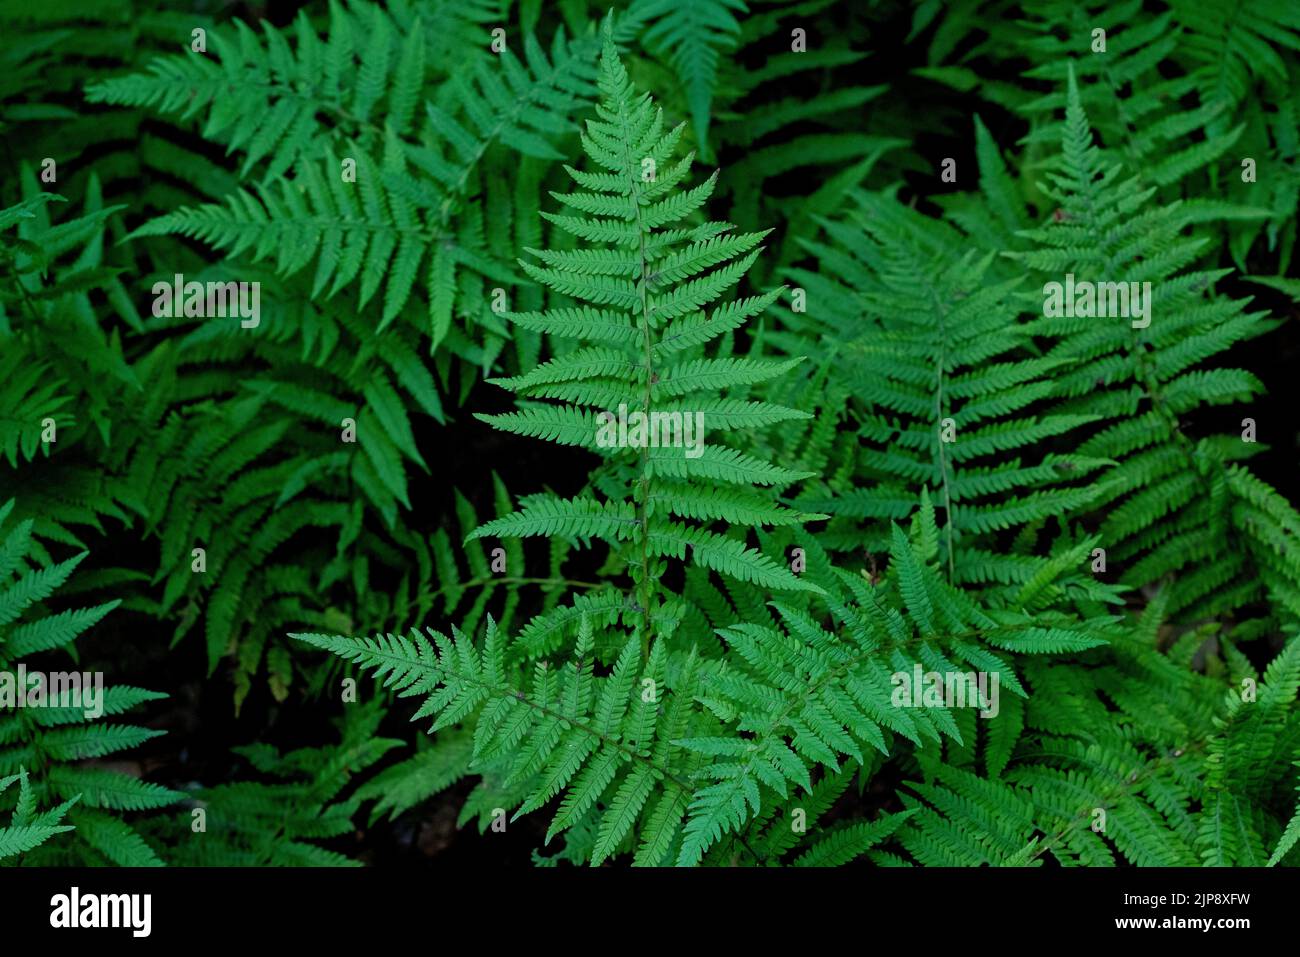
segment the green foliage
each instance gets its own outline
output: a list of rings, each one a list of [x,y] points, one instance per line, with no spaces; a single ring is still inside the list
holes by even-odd
[[[523,510],[480,527],[470,538],[488,535],[599,538],[619,547],[636,588],[646,640],[660,609],[653,584],[664,572],[664,558],[690,557],[693,563],[737,579],[776,589],[809,588],[789,571],[738,539],[709,531],[707,523],[723,520],[733,528],[782,525],[822,516],[797,514],[761,491],[808,477],[703,436],[802,418],[798,410],[731,396],[728,391],[761,383],[787,372],[795,363],[728,355],[727,336],[774,301],[781,290],[713,305],[760,254],[762,233],[735,234],[723,223],[690,224],[688,218],[708,200],[717,175],[690,189],[683,186],[694,155],[672,160],[683,126],[664,131],[663,115],[648,96],[636,95],[611,43],[606,44],[599,82],[602,99],[582,139],[595,170],[568,170],[580,188],[557,198],[574,213],[543,215],[582,242],[575,250],[529,250],[542,265],[520,262],[530,277],[580,305],[508,315],[519,326],[577,343],[521,376],[496,381],[525,400],[554,399],[558,402],[521,401],[517,412],[480,418],[505,431],[588,449],[605,457],[609,485],[617,482],[618,496],[531,496]],[[703,348],[721,337],[726,340],[710,357]]]
[[[20,785],[17,804],[11,816],[9,826],[0,828],[0,859],[11,858],[37,847],[54,835],[73,830],[73,826],[61,824],[68,808],[75,803],[75,799],[42,814],[37,814],[35,810],[35,800],[25,769],[18,773],[0,779],[0,794],[16,782]]]
[[[360,706],[350,709],[341,725],[340,742],[325,747],[296,749],[282,754],[271,745],[255,744],[234,749],[263,780],[245,780],[196,789],[191,796],[194,806],[156,831],[158,840],[168,844],[169,859],[181,866],[250,867],[357,867],[360,863],[320,843],[351,833],[361,794],[341,796],[355,775],[363,773],[400,742],[375,736],[382,713],[373,707]],[[184,840],[173,841],[176,834],[184,835]]]
[[[638,14],[651,21],[643,39],[648,48],[658,56],[668,59],[677,73],[689,107],[697,140],[707,157],[708,132],[713,93],[716,86],[720,52],[733,48],[740,29],[735,14],[748,12],[744,0],[703,0],[697,3],[675,3],[670,0],[638,0],[631,8],[634,15]]]
[[[93,682],[89,673],[78,673],[76,686],[63,683],[64,664],[42,673],[35,662],[57,662],[51,652],[70,652],[79,635],[102,620],[119,602],[58,612],[48,609],[47,601],[86,556],[84,552],[60,562],[50,561],[42,545],[32,538],[32,521],[7,522],[15,506],[12,501],[0,507],[0,678],[4,689],[0,696],[0,790],[21,778],[12,827],[4,832],[11,844],[0,838],[0,857],[30,851],[54,834],[75,830],[75,843],[54,842],[29,855],[31,863],[70,861],[137,866],[159,865],[163,863],[121,814],[164,808],[183,797],[178,792],[98,763],[104,758],[138,746],[162,732],[111,720],[140,705],[167,696],[130,686],[103,686],[102,673]],[[20,689],[19,681],[36,671],[41,679]],[[36,805],[54,808],[36,815]]]
[[[1223,612],[1255,597],[1260,586],[1291,615],[1300,614],[1300,556],[1278,539],[1300,530],[1300,515],[1271,501],[1248,472],[1231,462],[1251,449],[1229,437],[1208,436],[1193,442],[1183,431],[1182,422],[1204,405],[1243,401],[1259,391],[1260,384],[1247,370],[1202,366],[1209,357],[1269,328],[1264,313],[1247,311],[1246,303],[1213,292],[1222,271],[1190,268],[1203,243],[1183,232],[1189,218],[1180,205],[1155,206],[1135,178],[1122,179],[1119,166],[1105,166],[1102,152],[1094,145],[1072,76],[1060,157],[1043,191],[1061,206],[1050,225],[1023,232],[1040,247],[1016,256],[1039,273],[1120,276],[1152,285],[1149,324],[1114,322],[1100,324],[1066,316],[1044,322],[1058,343],[1047,355],[1071,366],[1058,380],[1063,409],[1114,421],[1079,447],[1084,455],[1123,461],[1100,483],[1106,514],[1099,533],[1111,546],[1111,558],[1125,563],[1124,581],[1136,585],[1157,581],[1170,573],[1183,572],[1171,597],[1171,612],[1187,609],[1189,617]]]
[[[1091,671],[1053,664],[1038,665],[1026,675],[1031,689],[1023,717],[1015,718],[1009,755],[997,759],[1006,770],[995,775],[992,752],[999,739],[991,734],[986,749],[990,777],[931,759],[920,764],[927,780],[913,784],[904,804],[917,812],[898,837],[920,863],[949,866],[992,864],[1037,865],[1049,856],[1063,866],[1112,866],[1123,860],[1138,866],[1263,866],[1273,846],[1279,861],[1291,847],[1280,835],[1289,810],[1269,784],[1295,751],[1295,664],[1300,643],[1292,638],[1255,688],[1256,680],[1215,697],[1215,682],[1180,668],[1153,646],[1162,597],[1132,635],[1115,640],[1116,661]],[[1160,688],[1163,705],[1156,709],[1136,688]]]
[[[166,675],[168,696],[117,685],[95,719],[75,707],[0,709],[0,856],[6,864],[346,865],[387,859],[509,828],[537,865],[748,866],[1292,866],[1300,862],[1300,516],[1288,462],[1300,158],[1300,16],[1286,0],[834,3],[829,0],[537,1],[329,0],[274,22],[173,10],[154,0],[87,5],[0,3],[0,503],[0,676],[24,664]],[[154,285],[257,282],[260,321],[153,308]],[[1057,312],[1044,304],[1064,280],[1150,284],[1146,316]],[[395,730],[411,712],[428,730],[405,749]],[[152,701],[148,728],[122,716]]]
[[[858,193],[849,219],[822,222],[832,244],[808,243],[809,250],[834,271],[791,270],[790,277],[819,301],[821,329],[857,329],[853,336],[843,335],[836,358],[850,395],[856,400],[862,453],[853,473],[871,480],[831,500],[812,503],[843,518],[878,522],[906,518],[924,489],[944,511],[943,558],[950,578],[956,581],[1021,581],[1032,573],[1033,565],[997,553],[990,543],[995,534],[1080,509],[1096,497],[1097,472],[1111,463],[1100,455],[1047,455],[1025,462],[1021,457],[1099,418],[1085,414],[1040,414],[1039,409],[1070,360],[1033,355],[1032,339],[1046,334],[1042,319],[1021,320],[1016,291],[1020,278],[1002,280],[992,271],[993,255],[955,254],[963,238],[946,225],[915,213],[890,199]],[[865,530],[855,527],[848,540],[860,541]]]

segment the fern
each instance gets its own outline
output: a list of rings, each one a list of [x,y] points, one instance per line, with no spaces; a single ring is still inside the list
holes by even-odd
[[[904,805],[918,812],[898,833],[899,842],[922,864],[1036,866],[1048,855],[1064,866],[1111,866],[1123,859],[1137,866],[1263,865],[1266,845],[1282,830],[1273,795],[1251,783],[1264,780],[1273,764],[1287,757],[1295,722],[1294,639],[1270,668],[1256,694],[1253,682],[1228,689],[1219,681],[1187,671],[1153,646],[1167,598],[1162,595],[1133,626],[1111,634],[1115,660],[1092,672],[1048,661],[1033,662],[1025,675],[1031,690],[1023,722],[1017,721],[1004,772],[986,779],[931,759],[921,762],[927,778],[904,795]],[[1155,710],[1136,688],[1162,688],[1165,705]]]
[[[0,860],[16,857],[39,846],[53,836],[73,830],[71,825],[60,824],[69,808],[76,802],[75,798],[54,809],[38,814],[35,809],[35,799],[26,771],[21,769],[19,773],[0,778],[0,794],[16,782],[20,784],[17,805],[12,814],[9,826],[0,828]]]
[[[796,410],[717,395],[727,389],[765,381],[788,371],[794,363],[704,354],[703,346],[761,312],[781,290],[708,307],[738,281],[757,255],[762,234],[732,234],[724,223],[678,224],[704,205],[717,176],[692,189],[679,189],[694,157],[670,161],[683,127],[667,131],[649,96],[636,96],[608,38],[601,64],[599,119],[590,122],[582,143],[599,171],[569,171],[581,189],[558,198],[575,213],[547,214],[549,220],[586,243],[571,251],[534,250],[540,265],[521,261],[524,271],[556,293],[584,304],[508,315],[517,325],[580,343],[521,376],[496,381],[529,402],[512,413],[479,417],[505,431],[589,449],[607,458],[610,473],[624,487],[618,497],[533,495],[523,510],[480,527],[470,537],[539,535],[602,539],[619,548],[632,577],[645,642],[659,609],[654,584],[665,570],[664,558],[683,558],[720,573],[773,588],[807,589],[797,577],[737,538],[720,535],[692,521],[725,520],[734,528],[807,520],[756,489],[787,484],[805,476],[721,444],[707,442],[696,424],[694,449],[685,447],[692,417],[713,433],[802,417]],[[651,428],[660,415],[678,428],[662,446],[658,433],[619,449],[613,425],[634,409]]]
[[[322,44],[304,10],[296,18],[297,58],[280,32],[266,23],[260,36],[242,21],[234,21],[235,36],[218,30],[203,38],[205,49],[155,60],[147,74],[106,81],[86,90],[90,102],[152,107],[187,118],[206,111],[204,136],[245,152],[243,175],[269,157],[268,178],[284,173],[298,157],[322,150],[328,141],[317,116],[333,119],[332,132],[340,136],[391,126],[398,135],[410,128],[417,93],[423,85],[425,45],[419,21],[402,37],[392,19],[376,6],[354,16],[341,5],[332,5],[330,37]]]
[[[1108,474],[1099,503],[1108,509],[1099,531],[1110,555],[1123,564],[1125,581],[1138,585],[1186,568],[1189,573],[1176,584],[1171,609],[1213,613],[1249,599],[1263,582],[1275,602],[1292,615],[1300,609],[1293,586],[1299,570],[1293,550],[1269,538],[1247,515],[1263,506],[1267,495],[1233,459],[1246,456],[1250,447],[1227,438],[1191,439],[1181,422],[1199,406],[1239,401],[1259,392],[1259,382],[1243,370],[1197,368],[1206,358],[1269,328],[1263,313],[1246,311],[1245,304],[1209,291],[1223,273],[1200,269],[1186,271],[1203,244],[1181,233],[1188,220],[1177,206],[1143,205],[1147,197],[1134,179],[1121,179],[1118,167],[1106,166],[1091,137],[1075,81],[1071,78],[1063,151],[1047,192],[1062,205],[1057,222],[1023,233],[1043,248],[1015,256],[1042,274],[1073,271],[1107,281],[1152,282],[1150,325],[1140,330],[1127,320],[1052,319],[1044,326],[1061,340],[1048,356],[1071,363],[1069,373],[1058,378],[1064,411],[1119,419],[1078,448],[1083,455],[1124,460]],[[1272,516],[1286,527],[1297,527],[1295,513],[1271,505]],[[1223,550],[1221,536],[1228,529],[1243,539],[1244,548]]]
[[[1285,0],[836,3],[825,0],[634,0],[611,12],[584,1],[333,0],[282,16],[172,10],[159,0],[92,6],[0,1],[0,133],[10,175],[0,178],[0,503],[0,621],[0,677],[39,666],[167,673],[183,695],[113,687],[97,720],[65,702],[0,714],[0,864],[339,865],[493,848],[543,866],[1295,866],[1300,518],[1287,468],[1289,319],[1294,318],[1300,21]],[[151,312],[149,289],[182,273],[188,281],[258,283],[260,325]],[[1044,285],[1079,280],[1151,282],[1150,324],[1044,310]],[[410,749],[391,728],[403,712],[425,723]],[[359,695],[364,673],[388,686]]]
[[[265,743],[234,749],[267,781],[245,780],[198,789],[192,794],[194,806],[165,828],[158,828],[157,840],[167,845],[168,858],[183,866],[250,867],[356,867],[359,862],[323,843],[339,839],[355,830],[352,821],[362,797],[357,793],[341,797],[355,775],[362,773],[400,742],[375,736],[382,712],[371,706],[357,705],[340,724],[340,741],[330,746],[298,749],[283,754]]]
[[[122,866],[161,865],[158,855],[119,814],[158,809],[179,801],[180,793],[119,771],[86,763],[137,746],[162,732],[108,720],[141,704],[166,696],[130,686],[103,687],[97,708],[83,699],[50,700],[42,707],[6,708],[7,715],[0,718],[0,772],[7,784],[22,775],[15,824],[32,830],[13,834],[14,849],[29,851],[45,838],[75,828],[76,850],[49,845],[40,854],[72,854],[84,861],[106,860]],[[12,501],[0,508],[0,570],[5,587],[0,593],[0,663],[13,691],[17,667],[33,657],[69,647],[80,634],[106,616],[119,602],[57,613],[44,613],[44,603],[85,557],[84,552],[66,561],[43,563],[33,559],[32,521],[5,524],[13,509]],[[47,806],[59,802],[57,810],[34,816],[33,801]],[[69,826],[54,825],[66,816]]]
[[[526,156],[552,160],[560,155],[549,141],[568,132],[570,114],[592,93],[590,58],[596,53],[592,37],[571,44],[558,32],[549,56],[531,34],[525,38],[525,63],[507,48],[492,67],[484,63],[444,87],[450,94],[416,109],[425,82],[423,37],[418,16],[401,39],[390,17],[374,6],[361,18],[334,6],[330,37],[323,45],[303,13],[297,21],[295,51],[277,30],[266,27],[266,49],[251,30],[240,23],[241,43],[223,42],[220,67],[194,55],[159,61],[151,78],[130,77],[91,89],[91,99],[192,111],[211,106],[206,134],[245,151],[245,173],[265,157],[271,157],[266,176],[253,192],[243,188],[223,203],[179,210],[145,224],[134,236],[179,234],[201,239],[235,256],[248,252],[255,262],[274,257],[278,273],[291,276],[315,262],[311,298],[358,283],[361,308],[383,287],[381,330],[397,319],[416,288],[424,288],[430,350],[437,349],[450,332],[459,273],[468,270],[497,285],[514,282],[513,272],[484,248],[479,204],[471,201],[475,174],[490,146],[498,142]],[[243,91],[248,63],[267,73],[265,102],[229,93],[233,85]],[[320,113],[345,117],[326,134],[315,128]],[[385,116],[371,119],[371,111],[388,90]],[[523,197],[519,215],[532,216],[531,198]],[[620,37],[636,26],[633,18],[619,25]],[[417,135],[417,113],[424,123]]]
[[[721,840],[755,826],[768,802],[788,799],[798,790],[813,792],[813,772],[839,773],[841,758],[863,763],[872,749],[887,755],[896,735],[916,743],[962,733],[946,710],[899,711],[892,702],[890,669],[909,670],[915,654],[931,668],[953,669],[957,660],[980,670],[995,670],[1015,693],[1023,694],[1013,671],[993,648],[1029,654],[1093,648],[1106,639],[1071,620],[985,613],[944,583],[928,562],[937,549],[938,533],[931,519],[916,526],[917,545],[895,529],[891,587],[873,589],[852,574],[831,571],[822,555],[808,570],[828,599],[839,635],[828,632],[806,611],[774,602],[781,628],[742,624],[718,631],[728,655],[716,660],[657,641],[644,659],[635,630],[628,634],[606,676],[594,672],[603,640],[589,616],[582,615],[573,652],[564,666],[511,660],[510,641],[490,618],[481,647],[459,630],[358,638],[299,633],[294,637],[362,666],[402,695],[425,698],[414,718],[433,718],[429,731],[440,735],[462,723],[473,729],[472,769],[482,773],[494,799],[521,815],[561,798],[547,837],[586,822],[595,835],[589,860],[596,865],[626,847],[640,864],[698,864],[707,852],[725,854]],[[838,843],[818,853],[848,853]]]
[[[703,0],[699,3],[679,4],[661,0],[637,0],[631,11],[652,21],[645,34],[645,41],[658,55],[666,57],[679,75],[691,114],[696,140],[705,156],[710,156],[708,145],[709,120],[720,55],[734,47],[740,27],[734,14],[747,12],[746,4],[741,0]]]
[[[833,245],[808,243],[820,262],[835,265],[835,279],[796,269],[790,275],[813,299],[822,329],[840,328],[866,313],[861,332],[839,348],[843,382],[865,409],[857,415],[864,453],[855,473],[880,480],[829,500],[813,499],[808,505],[854,520],[904,519],[924,488],[945,513],[942,534],[945,567],[953,581],[1014,581],[1028,576],[1025,566],[999,557],[991,541],[997,533],[1079,510],[1095,498],[1095,478],[1110,462],[1100,455],[1048,455],[1026,462],[1020,456],[1097,419],[1090,415],[1041,413],[1068,361],[1033,355],[1032,338],[1041,334],[1041,322],[1018,322],[1017,280],[993,281],[990,256],[954,258],[959,237],[890,201],[858,193],[851,219],[823,223]]]

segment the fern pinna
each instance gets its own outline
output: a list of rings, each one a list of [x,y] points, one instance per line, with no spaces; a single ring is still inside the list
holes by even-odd
[[[34,793],[25,770],[20,769],[19,773],[0,778],[0,795],[16,782],[19,786],[17,801],[8,826],[0,827],[0,861],[14,858],[23,853],[39,846],[53,836],[73,830],[72,825],[63,823],[67,810],[77,801],[74,797],[58,807],[37,813]]]

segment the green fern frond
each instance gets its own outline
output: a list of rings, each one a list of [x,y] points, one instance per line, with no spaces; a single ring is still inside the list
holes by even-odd
[[[1067,272],[1092,282],[1150,283],[1146,317],[1077,318],[1067,314],[1044,320],[1043,331],[1059,340],[1047,355],[1068,369],[1056,378],[1063,413],[1096,416],[1112,422],[1077,447],[1080,455],[1119,462],[1105,477],[1093,506],[1106,509],[1100,532],[1111,562],[1120,563],[1125,583],[1146,584],[1178,571],[1185,573],[1175,587],[1172,610],[1204,615],[1244,603],[1261,590],[1253,556],[1262,555],[1271,596],[1278,607],[1294,615],[1295,594],[1272,569],[1286,566],[1300,570],[1295,552],[1269,541],[1257,518],[1246,520],[1267,499],[1275,520],[1294,527],[1295,515],[1255,483],[1249,493],[1255,506],[1239,507],[1235,501],[1250,481],[1242,467],[1228,464],[1251,450],[1246,445],[1237,452],[1228,438],[1192,439],[1182,425],[1202,405],[1243,401],[1258,392],[1260,383],[1244,371],[1197,368],[1208,358],[1271,327],[1263,313],[1246,311],[1245,303],[1214,292],[1212,286],[1224,273],[1187,268],[1201,251],[1202,240],[1183,234],[1189,218],[1179,205],[1155,205],[1135,178],[1124,178],[1093,140],[1076,81],[1071,73],[1061,155],[1044,189],[1061,207],[1053,223],[1021,233],[1039,248],[1012,255],[1047,278],[1063,281]],[[1222,548],[1225,532],[1243,544],[1237,549]]]
[[[163,863],[132,826],[110,812],[140,812],[169,806],[184,798],[181,793],[117,770],[80,764],[133,748],[164,732],[103,720],[165,695],[127,686],[104,687],[88,674],[77,674],[80,696],[56,700],[54,687],[43,674],[41,698],[33,698],[32,688],[17,689],[18,675],[34,670],[26,656],[69,646],[82,631],[99,621],[119,603],[44,615],[45,604],[85,557],[85,552],[61,563],[43,563],[35,557],[31,520],[7,524],[14,510],[13,500],[0,507],[0,674],[6,687],[5,715],[0,718],[0,775],[22,776],[14,831],[0,831],[0,843],[11,853],[30,851],[49,836],[76,828],[75,843],[85,861],[106,859],[122,866],[154,866]],[[56,841],[36,852],[57,861],[72,849]],[[32,801],[60,806],[33,819]],[[16,779],[6,776],[0,790]],[[25,706],[18,707],[17,695],[22,694]],[[68,825],[58,823],[66,814]],[[28,671],[16,671],[21,663]]]
[[[662,0],[638,0],[631,8],[632,13],[651,21],[644,35],[645,42],[660,55],[669,60],[680,78],[691,114],[695,137],[703,155],[709,157],[709,129],[720,56],[736,46],[740,29],[736,14],[748,13],[744,0],[703,0],[697,3],[683,4]]]
[[[20,768],[18,773],[0,778],[0,794],[17,781],[19,788],[17,803],[8,826],[0,828],[0,859],[16,857],[37,847],[55,835],[74,830],[72,825],[62,823],[69,808],[77,802],[74,798],[53,809],[40,814],[35,813],[35,797],[26,771]]]
[[[494,522],[475,533],[602,538],[620,548],[636,584],[644,629],[656,615],[652,587],[662,568],[656,557],[685,558],[723,574],[777,588],[805,588],[804,583],[738,539],[719,536],[703,526],[668,521],[672,509],[683,519],[727,519],[736,527],[796,521],[780,503],[745,490],[743,486],[784,485],[807,476],[763,462],[732,448],[705,442],[702,430],[716,414],[724,431],[798,415],[771,403],[748,404],[718,393],[755,385],[786,374],[799,360],[771,361],[748,357],[699,355],[702,346],[763,310],[778,292],[714,305],[742,276],[756,257],[763,234],[733,234],[725,223],[691,224],[714,188],[716,175],[697,187],[681,189],[692,159],[671,160],[683,127],[665,131],[662,114],[648,96],[637,96],[608,36],[598,82],[602,99],[583,136],[583,146],[599,172],[570,171],[580,189],[557,198],[576,214],[547,217],[581,242],[576,250],[531,250],[541,264],[521,263],[528,275],[560,295],[586,304],[507,316],[531,331],[600,343],[573,347],[519,376],[494,381],[527,400],[562,399],[563,406],[534,401],[512,414],[482,417],[506,431],[594,449],[610,459],[610,468],[636,468],[632,496],[610,502],[586,496],[573,500],[535,499],[528,510]],[[708,494],[708,506],[653,508],[655,498],[684,487]]]

